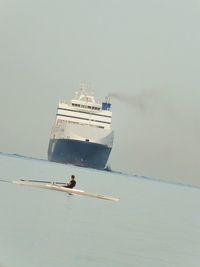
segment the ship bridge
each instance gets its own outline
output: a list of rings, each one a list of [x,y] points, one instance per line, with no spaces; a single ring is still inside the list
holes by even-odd
[[[101,103],[96,102],[94,97],[91,92],[91,94],[87,93],[87,92],[82,86],[80,90],[80,91],[75,93],[75,97],[69,102],[60,101],[58,107],[57,118],[57,122],[61,123],[63,120],[63,122],[67,122],[87,125],[96,127],[104,129],[111,129],[111,120],[112,118],[111,105],[108,97],[105,102]]]

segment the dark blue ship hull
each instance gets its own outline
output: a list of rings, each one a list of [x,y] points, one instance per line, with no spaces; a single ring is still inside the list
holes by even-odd
[[[50,139],[49,143],[48,154],[48,160],[51,161],[61,163],[70,164],[74,164],[74,165],[86,167],[98,169],[104,169],[106,166],[111,150],[111,148],[104,145],[94,143],[86,141],[82,141],[67,139]]]

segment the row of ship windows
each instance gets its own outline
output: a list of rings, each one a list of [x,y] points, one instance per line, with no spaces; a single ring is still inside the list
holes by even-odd
[[[77,110],[75,110],[66,108],[62,108],[58,107],[58,112],[62,110],[65,111],[75,112],[81,115],[81,114],[85,114],[94,115],[99,117],[110,118],[111,120],[112,116],[108,115],[103,115],[99,113],[88,112],[84,110],[85,111],[81,110],[83,111]]]
[[[85,125],[85,123],[77,122],[67,121],[58,119],[57,124],[58,125],[62,124],[63,123],[70,123],[74,124]],[[106,127],[103,126],[95,125],[91,125],[89,126],[93,126],[104,129]],[[60,128],[57,129],[60,131]]]
[[[72,116],[61,114],[57,113],[56,116],[64,117],[71,118],[75,119],[88,121],[93,122],[97,122],[107,124],[111,124],[111,122],[109,122],[97,120],[85,118]]]
[[[100,110],[100,108],[98,107],[91,106],[76,104],[72,103],[72,106],[84,108],[87,108],[96,110]]]

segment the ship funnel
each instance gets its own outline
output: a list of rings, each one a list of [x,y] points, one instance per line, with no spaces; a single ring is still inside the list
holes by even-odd
[[[110,110],[111,108],[111,102],[109,96],[107,96],[105,100],[106,101],[102,103],[102,110]]]

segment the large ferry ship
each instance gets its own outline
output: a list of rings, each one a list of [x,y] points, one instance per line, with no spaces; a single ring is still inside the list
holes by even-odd
[[[104,169],[108,167],[107,164],[110,153],[112,149],[114,136],[114,132],[111,127],[112,113],[110,99],[107,97],[105,101],[101,103],[96,102],[93,94],[87,92],[85,85],[81,85],[79,92],[76,92],[75,97],[70,102],[60,101],[58,105],[55,123],[53,126],[50,138],[48,150],[48,160],[61,163],[67,163],[91,168]]]

